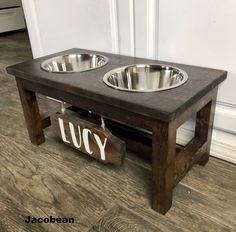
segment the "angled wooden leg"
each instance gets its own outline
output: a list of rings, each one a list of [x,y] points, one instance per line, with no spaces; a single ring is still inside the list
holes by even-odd
[[[207,143],[206,150],[198,161],[197,163],[201,165],[205,165],[208,161],[209,159],[210,147],[211,143],[213,126],[215,110],[216,102],[217,90],[218,89],[214,90],[211,101],[199,111],[197,113],[196,124],[195,133],[195,137],[204,143],[206,142]]]
[[[172,204],[172,197],[174,185],[174,167],[176,147],[176,129],[173,123],[167,123],[158,121],[153,129],[152,146],[152,208],[160,213],[164,214],[168,211]]]
[[[43,133],[41,116],[40,115],[36,97],[35,93],[24,89],[21,82],[17,77],[16,79],[17,85],[21,101],[24,114],[27,126],[29,136],[32,143],[36,145],[40,145],[41,143],[45,142],[44,133]]]

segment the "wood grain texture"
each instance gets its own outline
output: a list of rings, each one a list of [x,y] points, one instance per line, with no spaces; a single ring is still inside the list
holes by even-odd
[[[173,192],[173,202],[172,207],[165,216],[159,214],[152,210],[150,201],[151,193],[151,163],[132,153],[128,153],[123,166],[118,168],[103,165],[82,154],[78,155],[74,150],[69,148],[54,138],[49,127],[45,131],[46,142],[39,147],[30,144],[25,126],[23,113],[14,80],[7,75],[3,69],[8,65],[30,59],[29,45],[26,46],[24,33],[19,32],[0,37],[1,54],[0,69],[0,90],[1,94],[0,105],[0,132],[1,136],[0,165],[0,210],[1,214],[0,221],[1,229],[5,232],[25,231],[29,232],[42,231],[75,231],[86,232],[94,226],[96,228],[101,221],[106,222],[105,226],[114,225],[114,219],[108,215],[109,210],[113,211],[117,204],[122,209],[118,215],[127,217],[126,221],[144,221],[148,228],[150,224],[161,231],[168,232],[182,231],[187,232],[211,231],[228,232],[235,231],[236,181],[235,183],[236,166],[220,160],[210,157],[208,164],[204,167],[198,165],[193,167]],[[62,213],[66,215],[71,214],[80,221],[73,226],[33,225],[26,228],[22,220],[28,212],[32,215],[58,215]],[[133,225],[124,221],[122,229],[128,228],[127,231],[134,231],[144,227],[138,224]],[[47,101],[41,109],[49,109]],[[38,102],[40,107],[43,102]]]
[[[29,224],[24,223],[24,220],[27,218],[25,217],[31,214],[31,212],[22,207],[19,203],[13,201],[3,192],[5,191],[0,190],[0,213],[1,217],[0,224],[0,231],[4,232],[8,231],[13,232],[20,232],[31,231],[46,232],[46,231],[41,225]]]
[[[199,166],[193,167],[192,171],[182,180],[182,184],[185,188],[184,193],[180,193],[178,187],[177,188],[175,193],[178,195],[182,194],[182,198],[179,200],[180,204],[189,205],[197,211],[202,213],[209,217],[209,212],[211,212],[211,217],[215,219],[219,224],[234,228],[236,228],[236,211],[235,207],[236,191],[236,187],[235,178],[231,178],[236,175],[236,169],[235,165],[225,163],[219,160],[210,158],[209,163],[204,167]],[[189,197],[184,198],[187,194]]]
[[[229,177],[235,175],[235,166],[227,166],[213,160],[209,163],[211,170],[208,165],[204,169],[199,166],[193,169],[197,171],[195,175],[199,180],[199,186],[187,188],[176,189],[181,193],[174,192],[174,200],[172,209],[164,217],[150,210],[150,203],[148,199],[150,196],[150,191],[143,191],[148,188],[150,182],[146,182],[150,173],[150,164],[144,165],[144,162],[140,159],[136,162],[132,162],[126,161],[124,165],[121,169],[101,166],[98,162],[86,167],[80,175],[74,166],[72,169],[72,163],[64,164],[63,159],[58,158],[63,154],[57,146],[58,160],[56,163],[52,160],[51,161],[45,160],[46,151],[44,149],[39,157],[39,148],[32,152],[38,151],[34,156],[27,151],[24,156],[26,157],[25,162],[30,156],[37,161],[37,167],[43,170],[37,175],[42,176],[44,168],[52,171],[50,173],[57,173],[61,178],[65,179],[65,172],[67,177],[74,178],[77,183],[81,183],[86,188],[100,196],[104,200],[108,202],[120,201],[145,220],[153,223],[164,231],[180,231],[230,231],[230,226],[234,216],[233,210],[235,190],[236,186],[233,180],[228,183]],[[34,205],[30,206],[28,197],[25,201],[19,201],[20,197],[16,197],[16,200],[28,208],[35,209],[40,201],[44,201],[44,196],[41,200],[37,196],[37,189],[35,189],[36,196],[32,202]],[[224,208],[231,207],[224,214],[216,208],[211,208],[216,202],[218,206],[225,204]],[[15,192],[8,188],[12,183],[6,185],[2,179],[0,182],[10,194]],[[199,191],[199,187],[205,191],[203,195],[201,194],[196,197],[191,196]],[[86,231],[87,226],[91,225],[87,221],[84,227],[75,226],[82,231]],[[189,203],[181,204],[187,194],[188,194]],[[218,178],[221,172],[225,172],[224,179]],[[23,192],[33,195],[30,190],[32,186]],[[44,211],[50,215],[52,211],[44,207]],[[226,217],[231,218],[230,221],[223,224],[220,222],[225,221]],[[193,200],[201,204],[194,204],[192,208],[191,200]],[[11,155],[12,159],[11,164],[17,157]],[[53,181],[47,185],[52,189]],[[72,162],[78,160],[78,157],[73,157]],[[85,191],[82,189],[77,189],[77,195],[81,191]],[[195,182],[196,178],[190,177],[191,181]],[[209,195],[203,204],[200,202]],[[11,145],[15,155],[16,148]],[[62,199],[59,204],[66,204]],[[214,188],[206,188],[209,184]],[[206,204],[203,212],[201,207]],[[35,184],[41,186],[37,180]],[[15,170],[14,165],[10,170]],[[73,229],[68,228],[68,231],[73,231]],[[227,188],[232,191],[226,192]],[[142,168],[143,165],[149,169]],[[60,187],[56,192],[61,191]],[[220,188],[221,193],[217,194]],[[23,143],[23,148],[27,145]],[[28,149],[32,149],[31,144]],[[133,160],[137,156],[132,156]],[[218,186],[216,190],[213,186]],[[3,163],[7,164],[6,161],[2,161]],[[231,214],[225,215],[231,211]],[[103,216],[100,214],[99,219]],[[50,164],[49,168],[46,164]],[[80,211],[76,210],[76,214]],[[50,156],[53,153],[49,152]],[[8,178],[8,175],[3,178]],[[191,194],[188,193],[191,189]],[[222,193],[225,198],[222,198]],[[218,170],[218,163],[220,165]]]
[[[21,79],[16,78],[17,85],[19,94],[21,99],[21,103],[23,108],[25,118],[28,131],[30,139],[33,144],[38,145],[42,144],[45,140],[42,127],[41,117],[38,106],[36,95],[35,93],[24,89],[24,88],[20,80]]]
[[[21,114],[14,108],[8,107],[5,111],[1,112],[0,129],[0,134],[5,136],[11,140],[17,141],[22,146],[27,148],[34,153],[36,153],[40,151],[46,154],[51,154],[51,160],[47,162],[49,162],[49,164],[53,163],[57,161],[65,167],[69,167],[77,173],[78,168],[81,169],[93,160],[82,153],[78,156],[78,151],[66,146],[55,138],[52,133],[52,131],[48,128],[45,132],[45,136],[47,139],[47,143],[41,144],[40,148],[35,146],[30,143],[28,136],[27,130],[25,127],[24,117],[20,105],[18,107],[20,108]],[[60,156],[58,153],[60,150]],[[11,117],[8,116],[11,115]]]
[[[145,220],[141,217],[130,210],[118,205],[116,205],[103,216],[89,231],[90,232],[95,232],[116,231],[124,232],[129,231],[145,232],[149,231],[152,232],[156,232],[161,231],[151,223]]]
[[[132,59],[132,64],[163,62],[104,53],[103,55],[108,56],[109,61],[108,64],[98,69],[87,72],[60,74],[46,71],[41,69],[41,63],[50,57],[59,55],[58,53],[50,56],[40,58],[16,65],[7,68],[8,73],[15,75],[28,130],[31,142],[38,145],[44,142],[44,138],[43,129],[50,124],[47,118],[42,120],[39,111],[36,99],[36,92],[62,101],[85,110],[88,110],[112,119],[128,124],[152,131],[152,208],[157,211],[164,214],[170,209],[172,202],[173,188],[197,161],[201,164],[205,164],[209,157],[209,153],[213,121],[215,100],[218,86],[227,77],[227,72],[223,71],[184,65],[183,68],[188,74],[188,80],[185,84],[173,89],[166,91],[143,93],[137,93],[121,91],[110,88],[103,83],[102,79],[105,73],[115,67],[119,67],[122,61],[126,66]],[[53,130],[56,135],[62,138],[63,142],[99,159],[98,148],[90,135],[84,142],[84,146],[78,145],[76,137],[82,133],[75,135],[72,131],[77,123],[72,123],[70,128],[64,129],[64,124],[62,119],[56,116],[52,116],[51,121]],[[197,118],[195,138],[185,149],[180,155],[176,163],[176,131],[180,124],[185,121],[187,117],[197,112]],[[100,159],[105,163],[114,163],[119,165],[122,163],[124,151],[124,144],[121,144],[117,138],[114,137],[106,132],[110,140],[116,140],[118,145],[118,149],[113,149],[115,143],[110,143],[109,156],[107,161],[104,152],[100,149]],[[86,129],[86,124],[84,121],[82,127],[84,139],[84,132],[93,134],[96,141],[102,133],[98,130],[89,126],[90,130]],[[91,51],[79,49],[72,49],[59,53],[62,55],[70,53],[96,53],[96,51]],[[198,140],[203,139],[206,133],[207,146],[204,144],[198,145]],[[92,141],[91,145],[94,152],[89,148],[88,140]],[[136,145],[130,140],[125,140],[134,147]],[[71,140],[66,139],[70,130]],[[149,151],[144,145],[139,148],[148,151]],[[90,131],[96,130],[96,134]],[[208,107],[209,101],[212,104]],[[71,123],[66,119],[67,123]]]
[[[81,49],[72,49],[69,50],[16,65],[7,68],[8,72],[23,79],[34,82],[50,89],[49,93],[54,94],[54,96],[65,98],[64,94],[67,93],[77,96],[77,98],[82,97],[88,100],[96,101],[101,104],[110,105],[116,108],[141,115],[160,119],[166,121],[171,121],[184,111],[184,110],[192,105],[195,101],[203,96],[226,78],[227,73],[224,71],[205,68],[179,64],[175,64],[161,61],[144,59],[100,52],[98,53],[108,57],[110,63],[100,68],[92,71],[79,73],[66,74],[67,78],[63,78],[63,75],[43,71],[40,67],[41,62],[50,57],[57,56],[61,54],[76,53],[97,53],[93,51]],[[184,85],[167,91],[147,93],[133,93],[115,90],[107,86],[103,83],[102,79],[106,72],[110,71],[111,69],[130,64],[151,63],[149,62],[171,65],[175,66],[184,70],[188,73],[189,79]],[[60,90],[60,94],[55,93],[56,90]],[[96,112],[92,107],[91,110]]]
[[[215,113],[216,101],[217,93],[217,89],[216,89],[212,97],[212,100],[204,107],[199,111],[197,112],[196,123],[195,133],[195,137],[202,141],[207,143],[204,153],[198,162],[198,164],[203,165],[204,165],[208,162],[209,158],[210,149],[212,137],[213,125]]]
[[[64,114],[59,113],[51,115],[51,128],[56,136],[60,138],[65,144],[74,148],[106,164],[108,163],[116,165],[121,165],[123,162],[126,150],[126,147],[124,142],[114,135],[106,128],[103,129],[100,125],[93,123],[87,120],[83,119],[76,114],[71,111],[67,110]],[[69,123],[73,124],[74,135],[76,140],[77,146],[74,144],[71,130],[69,127]],[[89,130],[88,137],[84,138],[83,134],[84,130]],[[63,124],[63,132],[62,132],[59,123],[59,119]],[[89,147],[89,151],[87,151],[85,146],[86,140]],[[62,133],[65,133],[66,143],[62,137]],[[98,141],[95,139],[95,135],[99,140],[101,145],[98,145]],[[99,147],[100,146],[104,146],[103,153]]]
[[[116,170],[105,166],[101,169],[99,164],[92,163],[83,171],[83,175],[79,179],[80,182],[87,182],[86,186],[105,198],[107,198],[114,202],[119,202],[119,204],[124,205],[130,209],[134,210],[138,215],[142,215],[145,219],[152,222],[164,231],[215,231],[230,231],[231,222],[222,224],[222,222],[226,216],[225,214],[222,220],[220,217],[221,211],[211,207],[210,211],[207,210],[208,206],[216,204],[221,205],[226,203],[225,207],[229,207],[229,204],[234,204],[236,200],[231,198],[233,196],[231,192],[230,202],[223,201],[211,196],[210,192],[208,192],[208,197],[204,194],[200,194],[196,188],[182,186],[181,183],[174,192],[174,197],[173,206],[165,216],[158,214],[150,208],[151,203],[148,199],[151,193],[151,189],[148,189],[151,181],[146,179],[151,173],[151,168],[150,164],[145,168],[141,167],[143,161],[139,163],[139,169],[134,162],[131,162],[126,159],[126,161],[120,170]],[[234,220],[234,213],[233,206],[231,205],[229,209],[230,220]],[[192,195],[197,194],[199,204],[192,204],[190,199],[196,198]],[[203,205],[200,201],[204,201],[207,205],[203,212],[201,209]],[[189,203],[181,204],[184,198],[189,199]],[[207,186],[207,182],[204,182],[203,188]],[[201,168],[200,166],[196,166],[195,170]],[[208,178],[211,183],[211,174]],[[217,183],[217,178],[213,180]],[[138,178],[139,182],[135,182]],[[234,171],[235,174],[236,169]]]
[[[165,123],[158,121],[153,129],[152,142],[152,208],[164,214],[169,210],[172,204],[172,197],[174,185],[174,171],[176,148],[176,129],[174,123]]]
[[[157,120],[156,121],[150,117],[146,117],[146,123],[143,127],[143,129],[152,129],[152,154],[153,152],[152,161],[153,165],[152,166],[153,177],[152,186],[152,208],[157,211],[164,214],[168,211],[171,206],[172,202],[173,187],[177,184],[197,161],[207,154],[205,144],[198,145],[198,139],[197,132],[192,144],[189,144],[182,153],[187,154],[182,157],[181,152],[177,158],[182,158],[177,160],[178,165],[175,165],[176,141],[176,130],[182,120],[190,113],[189,109],[197,110],[202,106],[206,116],[200,118],[204,121],[208,120],[207,133],[209,132],[208,141],[210,142],[211,136],[210,132],[212,128],[214,111],[213,107],[208,108],[206,104],[210,101],[213,103],[217,93],[217,89],[216,87],[198,100],[197,98],[194,104],[194,109],[192,107],[188,108],[180,115],[174,121],[168,122]],[[33,81],[27,81],[21,78],[16,77],[19,89],[26,120],[28,125],[32,125],[32,117],[34,120],[36,125],[40,125],[40,127],[27,128],[31,137],[31,141],[37,140],[37,135],[40,130],[42,131],[43,125],[38,112],[37,102],[33,106],[24,100],[29,95],[34,102],[36,100],[34,91],[38,91],[47,95],[53,92],[56,94],[54,97],[60,92],[59,89],[50,90],[49,88]],[[106,110],[106,116],[116,115],[115,119],[119,119],[125,123],[132,122],[132,125],[139,125],[145,120],[141,113],[136,113],[138,118],[134,117],[134,113],[129,111],[125,112],[121,111],[117,108],[110,109],[112,108],[107,105],[102,106],[101,103],[76,96],[71,93],[64,92],[60,99],[70,103],[75,106],[81,105],[82,107],[85,106],[84,110],[93,109],[94,105],[97,109],[95,112]],[[62,134],[61,128],[59,129],[56,117],[52,117],[52,122],[53,130],[56,135]],[[85,150],[81,149],[83,152],[92,153],[92,151],[87,149],[85,145]],[[63,138],[64,143],[72,144],[72,141],[67,141],[67,139]],[[200,128],[199,123],[197,123],[197,130]],[[73,141],[75,148],[80,146],[75,145],[75,141]],[[116,163],[121,164],[120,158]],[[66,135],[70,129],[66,128]],[[205,108],[209,109],[205,113]],[[83,131],[86,129],[83,125]],[[135,146],[134,142],[131,146]],[[158,151],[158,155],[154,154]],[[114,157],[118,157],[114,153]],[[107,161],[111,163],[115,161]],[[196,113],[193,110],[191,113]],[[130,144],[132,143],[128,140],[127,140]],[[118,149],[123,151],[125,149]],[[125,146],[119,146],[123,148]],[[118,117],[119,114],[121,118]],[[99,157],[95,155],[94,157]]]
[[[70,171],[71,169],[66,165],[56,165],[57,161],[51,161],[51,153],[47,153],[46,151],[33,153],[24,146],[20,146],[3,136],[0,136],[0,148],[3,152],[0,157],[1,169],[0,181],[2,184],[0,191],[4,185],[4,191],[7,192],[8,196],[11,200],[19,203],[29,209],[31,215],[35,217],[53,215],[51,216],[71,217],[75,217],[75,223],[68,225],[60,225],[62,231],[79,229],[83,229],[85,225],[91,224],[102,212],[107,210],[108,202],[102,200],[99,196],[92,192],[91,192],[77,182],[77,178],[79,174],[79,167],[77,167],[77,173]],[[55,226],[55,224],[47,224],[44,226]]]
[[[22,79],[21,81],[26,89],[46,95],[51,95],[49,96],[59,100],[64,101],[74,106],[96,113],[96,114],[106,116],[106,117],[122,121],[133,126],[138,126],[142,125],[143,128],[151,130],[152,128],[152,124],[153,120],[146,115],[138,114],[140,113],[131,112],[121,108],[116,107],[113,105],[107,104],[109,101],[105,103],[96,100],[85,98],[85,96],[79,96],[75,94],[72,94],[68,92],[64,92],[58,89],[43,85],[39,83],[36,84],[35,81],[30,81]],[[137,120],[133,120],[134,117]]]

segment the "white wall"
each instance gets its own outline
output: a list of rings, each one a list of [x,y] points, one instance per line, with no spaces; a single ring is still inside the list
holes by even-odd
[[[236,135],[236,108],[236,29],[235,25],[236,19],[236,0],[228,0],[224,1],[220,0],[180,0],[176,1],[172,0],[159,0],[159,33],[158,58],[164,60],[195,65],[223,69],[228,71],[228,78],[219,88],[217,103],[213,138],[222,144],[232,144],[233,149],[227,154],[219,153],[215,154],[220,157],[226,156],[236,160]],[[229,132],[231,133],[224,133],[224,131]]]
[[[23,5],[33,51],[34,57],[38,57],[68,48],[74,47],[87,48],[91,49],[145,57],[156,58],[157,36],[156,32],[158,20],[157,7],[157,0],[91,0],[35,0],[32,1],[22,0]]]
[[[229,71],[228,80],[220,87],[218,99],[212,150],[212,154],[236,163],[236,147],[233,142],[236,138],[236,92],[234,88],[236,84],[236,28],[233,24],[236,20],[236,1],[232,0],[221,1],[217,0],[180,0],[176,1],[172,0],[72,0],[34,0],[30,1],[22,0],[31,41],[34,58],[73,47],[78,47],[148,58],[158,58],[163,60],[224,69]],[[191,122],[181,128],[178,139],[183,142],[191,135]]]
[[[23,1],[27,23],[32,23],[32,16],[34,16],[35,23],[38,31],[37,36],[41,37],[39,41],[32,41],[32,45],[35,58],[36,57],[52,53],[58,51],[68,49],[72,47],[78,47],[109,51],[112,46],[109,15],[109,6],[108,1],[96,1],[74,0],[65,0],[61,1],[55,0],[37,0],[33,1]],[[30,37],[35,37],[35,25],[32,26],[28,25]],[[40,46],[37,46],[40,41]]]

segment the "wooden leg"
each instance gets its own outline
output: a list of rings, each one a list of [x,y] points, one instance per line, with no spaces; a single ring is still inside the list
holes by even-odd
[[[212,101],[210,102],[205,106],[198,112],[197,113],[196,124],[195,133],[195,137],[204,143],[206,142],[207,144],[205,152],[203,154],[197,163],[201,165],[205,165],[208,162],[209,158],[210,149],[212,134],[213,125],[215,110],[216,101],[217,89],[216,89],[213,95]]]
[[[43,131],[42,126],[42,122],[39,110],[35,93],[24,89],[20,80],[16,78],[17,85],[21,101],[24,114],[30,139],[33,144],[38,145],[42,144],[45,140]]]
[[[164,214],[168,211],[172,204],[172,197],[174,185],[174,167],[176,147],[176,129],[173,123],[157,122],[153,129],[152,148],[152,208],[160,213]]]

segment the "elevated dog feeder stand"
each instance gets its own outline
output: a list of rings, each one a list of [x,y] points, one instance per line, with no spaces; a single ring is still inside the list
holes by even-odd
[[[106,118],[125,123],[115,131],[126,130],[126,125],[136,128],[141,128],[153,132],[145,137],[146,141],[150,138],[150,142],[142,142],[142,138],[137,142],[135,139],[141,136],[141,132],[133,133],[134,137],[124,138],[131,134],[130,130],[122,134],[128,148],[140,150],[151,153],[152,159],[152,208],[160,213],[164,214],[170,209],[172,202],[173,189],[191,168],[195,164],[205,165],[209,158],[209,152],[210,148],[218,85],[226,78],[227,74],[225,71],[185,65],[174,64],[158,61],[111,54],[78,49],[72,49],[70,50],[15,65],[7,68],[7,72],[15,76],[27,125],[29,136],[32,143],[38,145],[42,144],[45,140],[43,129],[50,125],[50,111],[44,118],[40,114],[35,93],[38,93],[63,101],[81,109],[94,112],[98,115],[102,115]],[[177,67],[185,71],[188,75],[188,81],[179,87],[164,91],[147,93],[120,91],[110,87],[103,82],[104,75],[110,71],[118,67],[136,64],[151,64],[163,64]],[[52,57],[73,53],[88,54],[100,54],[108,58],[109,62],[97,69],[84,72],[59,73],[47,72],[41,68],[41,63]],[[179,151],[176,147],[176,131],[178,127],[191,117],[196,112],[196,125],[194,138],[183,148]]]

